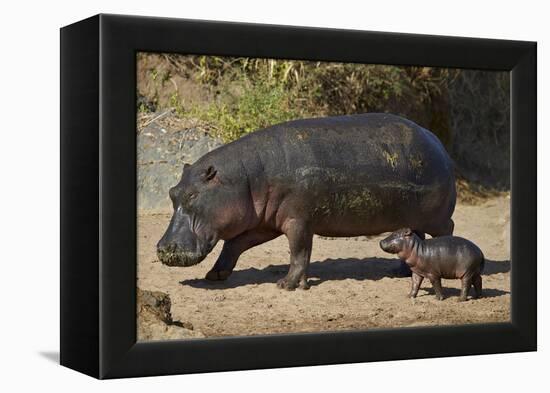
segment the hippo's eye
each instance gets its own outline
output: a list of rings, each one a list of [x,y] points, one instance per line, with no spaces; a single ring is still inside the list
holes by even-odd
[[[190,193],[188,197],[189,200],[192,200],[196,198],[197,197],[197,193],[193,193],[195,192],[191,193]]]

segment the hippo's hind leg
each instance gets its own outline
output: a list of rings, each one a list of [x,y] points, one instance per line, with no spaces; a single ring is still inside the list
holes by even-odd
[[[271,240],[281,235],[281,233],[268,230],[252,230],[243,233],[230,240],[225,241],[221,252],[213,268],[207,273],[205,279],[213,281],[225,280],[232,272],[240,255],[247,250],[251,248]]]
[[[427,232],[428,233],[433,237],[445,236],[449,236],[453,235],[455,225],[453,220],[449,218],[449,219],[445,220],[442,224],[438,225],[434,228],[429,229]]]
[[[474,289],[474,298],[476,299],[481,297],[482,295],[482,278],[480,274],[478,273],[473,277],[472,282]]]
[[[278,287],[288,290],[293,290],[298,287],[302,289],[308,289],[307,278],[307,270],[310,260],[312,247],[313,233],[311,229],[304,223],[298,220],[292,219],[285,226],[285,233],[288,239],[290,248],[290,266],[288,274],[277,282]]]
[[[472,285],[473,277],[470,275],[465,275],[461,280],[461,293],[459,298],[458,301],[466,301],[470,288]]]

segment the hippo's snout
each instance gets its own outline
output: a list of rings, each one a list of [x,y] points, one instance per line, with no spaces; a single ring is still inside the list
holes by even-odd
[[[386,252],[394,254],[398,253],[401,249],[399,239],[394,239],[396,238],[389,237],[382,240],[381,240],[379,244],[381,249]]]
[[[186,267],[195,265],[199,263],[206,257],[207,253],[201,253],[192,251],[184,250],[178,247],[177,244],[168,244],[170,245],[158,246],[157,249],[157,255],[160,261],[164,264],[168,266]]]
[[[380,248],[386,252],[391,252],[391,241],[388,241],[388,239],[384,239],[379,242]]]
[[[216,244],[217,237],[213,235],[207,236],[203,234],[200,236],[194,231],[192,223],[198,220],[192,219],[190,215],[183,212],[181,208],[178,208],[173,215],[169,225],[164,234],[157,244],[157,255],[160,261],[165,265],[183,267],[196,265],[204,259]]]

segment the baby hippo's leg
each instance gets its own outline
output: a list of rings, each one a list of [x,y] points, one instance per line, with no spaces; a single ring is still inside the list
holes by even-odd
[[[461,294],[458,300],[459,301],[466,301],[468,296],[469,290],[472,284],[473,277],[469,275],[465,275],[461,280]]]
[[[436,297],[437,300],[443,300],[444,298],[441,283],[441,278],[439,277],[432,277],[434,278],[430,278],[431,283],[433,287]]]
[[[482,293],[482,279],[480,274],[479,273],[475,275],[474,276],[472,282],[473,283],[474,291],[474,298],[478,298],[481,297]]]
[[[411,284],[411,289],[409,294],[408,297],[412,298],[416,298],[422,282],[423,281],[423,277],[413,272],[412,271]]]

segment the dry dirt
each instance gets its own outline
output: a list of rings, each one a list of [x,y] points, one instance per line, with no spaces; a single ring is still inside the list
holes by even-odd
[[[203,262],[193,267],[181,268],[162,265],[156,258],[155,245],[169,222],[170,214],[139,214],[138,225],[138,288],[167,293],[172,301],[171,312],[174,320],[192,324],[195,333],[206,337],[325,331],[430,325],[442,325],[509,321],[510,317],[509,195],[489,199],[478,205],[459,204],[454,214],[455,234],[470,239],[480,246],[487,260],[483,277],[483,298],[461,303],[457,302],[460,280],[443,280],[445,301],[436,301],[430,283],[425,280],[417,298],[413,300],[406,297],[410,284],[410,278],[395,277],[393,272],[399,265],[399,261],[379,248],[378,242],[381,237],[328,239],[315,237],[309,273],[310,290],[289,292],[278,289],[275,282],[287,273],[289,253],[287,242],[284,236],[250,250],[242,255],[232,276],[225,282],[212,283],[204,280],[205,274],[213,265],[221,249],[221,242]],[[159,334],[153,339],[170,339]]]

